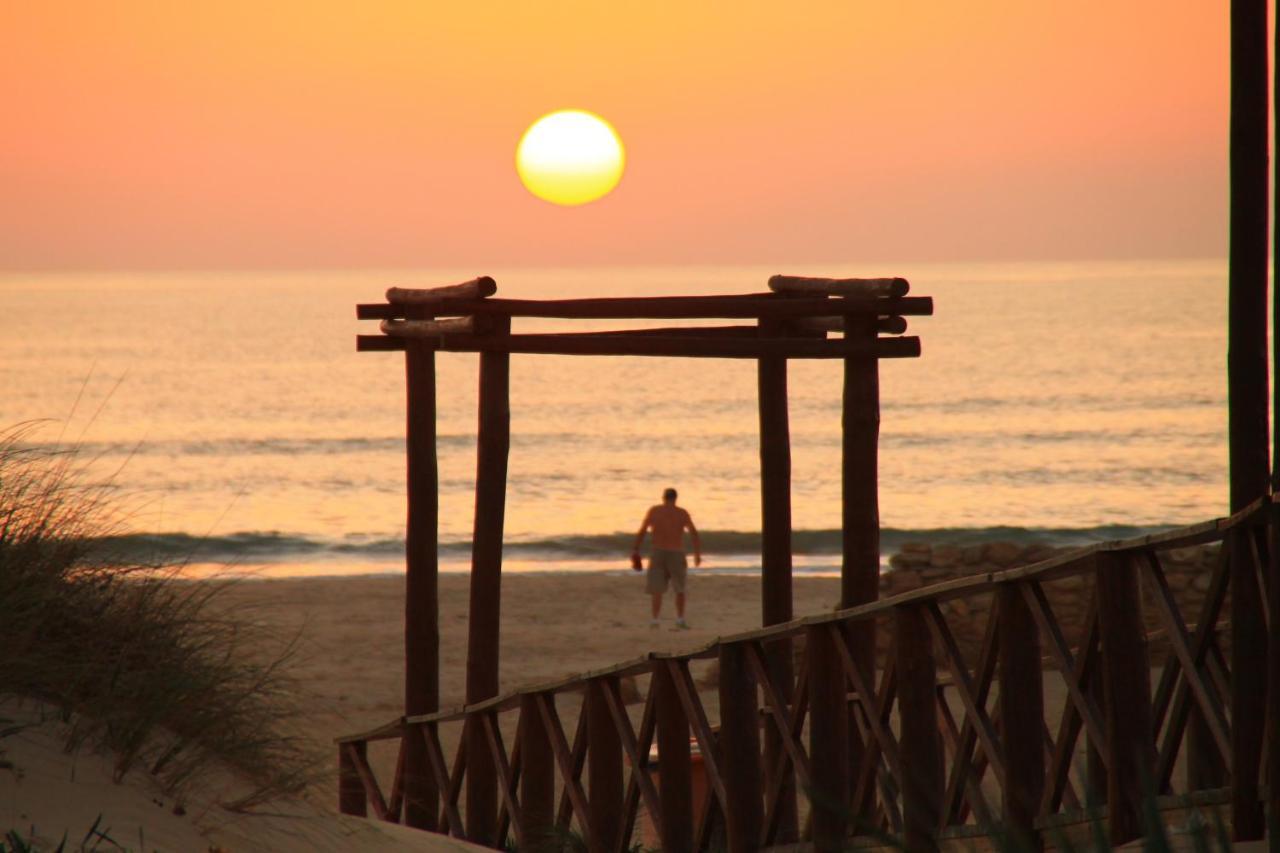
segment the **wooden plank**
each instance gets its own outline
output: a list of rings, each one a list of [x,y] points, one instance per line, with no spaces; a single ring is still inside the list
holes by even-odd
[[[586,759],[588,744],[587,734],[588,718],[586,714],[585,695],[579,710],[579,717],[570,754],[571,779],[581,792],[581,778]],[[558,832],[567,832],[570,828],[575,806],[566,784],[557,812],[556,824]],[[579,817],[583,830],[582,834],[586,836],[587,816],[580,812]],[[555,713],[554,695],[549,694],[551,712]],[[556,726],[560,725],[557,716]],[[560,756],[557,752],[557,764]]]
[[[656,693],[651,685],[647,693],[636,745],[636,752],[633,758],[633,768],[624,800],[624,825],[622,835],[625,843],[629,844],[637,815],[640,796],[644,797],[646,806],[659,838],[663,837],[661,807],[650,773],[648,757],[654,740],[656,725]],[[617,853],[627,853],[627,850],[620,849]],[[626,727],[630,727],[629,720]]]
[[[497,352],[485,352],[480,359],[476,487],[470,589],[466,675],[466,697],[469,704],[497,696],[499,684],[499,641],[503,538],[507,465],[510,442],[509,355]],[[497,840],[492,836],[496,826],[497,792],[496,768],[489,755],[482,726],[471,726],[471,766],[467,779],[467,839],[491,847]],[[496,320],[495,338],[504,337],[503,320]]]
[[[898,744],[888,724],[888,715],[884,714],[865,674],[858,666],[847,645],[847,636],[838,625],[825,626],[828,631],[834,631],[837,635],[832,638],[835,645],[835,650],[844,672],[857,695],[868,732],[888,761],[892,773],[899,776],[902,771]]]
[[[909,282],[904,278],[897,277],[879,278],[830,278],[797,276],[777,274],[769,277],[768,284],[770,290],[781,293],[814,294],[821,294],[829,296],[853,297],[895,298],[905,296],[909,291]]]
[[[463,730],[454,760],[442,807],[442,824],[446,818],[449,822],[450,834],[458,838],[466,838],[466,828],[460,817],[458,810],[458,802],[461,795],[469,760],[469,747],[467,729],[470,725],[470,720],[463,723]],[[431,737],[436,739],[437,733],[434,728],[428,728]],[[434,745],[439,748],[438,739]]]
[[[612,691],[606,683],[611,677],[588,681],[586,697],[586,713],[588,720],[588,785],[591,833],[587,838],[588,853],[614,853],[621,842],[623,791],[622,745],[609,706],[608,693]]]
[[[651,689],[656,691],[659,791],[663,829],[662,846],[663,853],[692,853],[694,838],[689,727],[671,672],[664,662],[656,662],[653,671]]]
[[[754,853],[759,849],[760,819],[762,804],[761,775],[761,750],[759,734],[757,685],[741,644],[721,644],[719,661],[720,738],[726,794],[725,811],[726,833],[726,853]]]
[[[1044,718],[1044,698],[1038,629],[1036,623],[1017,584],[1002,586],[997,593],[1000,637],[999,692],[1000,738],[1005,769],[1003,814],[1005,829],[1020,848],[1026,850],[1039,849],[1043,844],[1034,827],[1045,781]]]
[[[765,800],[765,830],[762,842],[765,846],[775,846],[780,843],[780,837],[791,837],[792,832],[799,839],[798,824],[794,829],[791,824],[793,807],[797,802],[795,795],[795,780],[798,774],[804,784],[808,785],[808,771],[807,758],[801,769],[794,766],[793,757],[789,749],[782,749],[774,763],[767,768],[767,790]],[[805,756],[800,741],[808,710],[808,666],[803,666],[800,671],[793,696],[793,711],[786,716],[791,720],[784,741],[790,746],[794,746],[799,755]],[[766,733],[771,729],[766,725]]]
[[[1158,617],[1165,628],[1167,638],[1176,658],[1182,669],[1182,676],[1198,702],[1209,732],[1223,755],[1229,754],[1230,748],[1227,727],[1218,696],[1204,684],[1192,654],[1187,630],[1166,579],[1158,557],[1153,552],[1145,552],[1134,557],[1148,589]],[[1153,718],[1153,730],[1157,729]]]
[[[935,604],[927,604],[920,607],[928,628],[952,676],[957,694],[966,710],[966,722],[972,721],[979,742],[982,746],[992,770],[1002,788],[1008,786],[1003,759],[998,746],[995,732],[985,708],[985,696],[980,697],[964,662],[963,657],[944,617]]]
[[[1265,592],[1257,588],[1251,528],[1240,526],[1230,533],[1231,611],[1231,803],[1233,840],[1248,841],[1262,838],[1267,828],[1260,799],[1259,782],[1266,714],[1267,697],[1262,687],[1267,681],[1267,631],[1260,601]]]
[[[485,731],[491,757],[496,768],[500,794],[504,801],[506,814],[512,828],[518,849],[525,847],[522,825],[522,814],[513,794],[514,789],[513,774],[498,727],[495,713],[491,712],[480,716],[480,722]],[[495,826],[492,836],[500,844],[505,840]]]
[[[446,299],[458,299],[465,300],[486,298],[497,292],[496,283],[492,277],[482,276],[458,284],[428,288],[410,288],[392,287],[387,290],[385,296],[389,303],[406,304],[434,304]]]
[[[618,852],[627,850],[634,823],[636,791],[641,798],[660,837],[661,807],[656,788],[648,772],[648,750],[652,740],[654,712],[654,692],[649,690],[642,718],[642,731],[647,731],[646,742],[642,751],[628,716],[615,679],[606,680],[605,698],[624,753],[632,767],[627,792],[623,799],[620,817],[622,824],[618,840]]]
[[[488,320],[489,318],[462,317],[436,320],[405,320],[387,319],[380,322],[380,331],[385,335],[406,338],[432,338],[454,334],[474,334],[488,331],[478,320]]]
[[[523,776],[523,742],[521,729],[518,721],[511,751],[509,773],[503,795],[503,802],[499,807],[497,837],[503,846],[507,847],[508,831],[513,823],[509,807],[511,803],[516,801],[517,792]],[[520,801],[521,828],[524,832],[524,816],[525,812],[522,801]],[[530,846],[526,841],[525,848]]]
[[[457,806],[457,794],[460,789],[461,777],[465,767],[465,746],[460,742],[456,759],[458,764],[452,777],[459,783],[456,787],[452,783],[450,775],[445,765],[445,761],[435,725],[423,725],[418,728],[425,743],[430,767],[438,790],[448,792],[443,799],[443,818],[437,822],[440,831],[446,831],[455,837],[462,837],[464,832],[463,825]]]
[[[810,669],[809,688],[810,721],[809,730],[812,786],[809,790],[812,819],[812,842],[815,850],[821,853],[836,853],[843,849],[848,829],[849,778],[847,692],[836,642],[827,626],[811,626],[807,631],[806,652]]]
[[[414,342],[405,351],[406,391],[406,470],[407,492],[404,656],[405,660],[404,704],[406,717],[433,713],[439,709],[438,542],[438,522],[439,518],[435,352]],[[406,826],[435,831],[440,792],[429,769],[423,738],[406,739],[404,792],[405,800],[403,819]]]
[[[967,795],[974,810],[990,815],[980,789],[980,783],[971,769],[975,764],[973,755],[977,742],[978,732],[975,719],[967,714],[958,735],[957,756],[952,765],[944,793],[941,829],[959,818],[964,798],[962,793]],[[1001,636],[999,629],[1000,598],[996,596],[987,618],[977,669],[976,703],[985,708],[991,685],[996,672]]]
[[[880,743],[867,730],[862,740],[868,744],[855,777],[856,782],[853,795],[854,819],[861,822],[854,830],[860,834],[868,834],[882,823],[874,816],[873,786],[878,785],[882,793],[884,809],[883,817],[887,818],[896,833],[902,831],[901,816],[897,808],[899,792],[894,782],[902,777],[900,769],[884,771]],[[896,654],[891,654],[884,670],[875,700],[879,710],[878,725],[887,731],[897,694],[896,667]],[[872,814],[871,820],[860,816]]]
[[[860,356],[875,358],[915,358],[921,355],[920,338],[913,336],[877,338],[871,343],[839,339],[831,340],[803,339],[741,339],[733,337],[671,336],[627,336],[587,333],[540,333],[503,336],[458,334],[445,337],[420,339],[423,345],[442,352],[480,352],[562,355],[674,357],[701,358],[758,358],[770,356],[787,358],[832,359]],[[398,337],[359,335],[357,339],[357,351],[393,351],[404,347],[406,339]]]
[[[1102,650],[1101,671],[1104,684],[1107,740],[1109,750],[1107,774],[1108,832],[1110,842],[1116,846],[1142,836],[1144,824],[1143,798],[1155,772],[1154,732],[1151,715],[1150,670],[1137,573],[1131,561],[1121,554],[1099,553],[1096,577]]]
[[[1272,821],[1280,821],[1280,505],[1272,504],[1268,509],[1268,531],[1270,535],[1267,552],[1268,574],[1267,594],[1272,618],[1268,628],[1268,686],[1269,708],[1264,736],[1267,744],[1265,772],[1268,780],[1267,811]],[[1273,462],[1280,467],[1280,452]],[[1276,837],[1280,830],[1272,828],[1272,838]],[[1280,335],[1275,343],[1280,348]],[[1275,92],[1280,98],[1280,86]],[[1280,394],[1280,382],[1275,390]],[[1280,430],[1276,440],[1280,443]]]
[[[692,319],[837,316],[846,313],[851,306],[827,298],[787,297],[772,293],[711,296],[622,297],[552,300],[530,300],[497,298],[475,299],[446,299],[431,301],[431,308],[437,316],[495,316],[573,319]],[[934,314],[932,297],[903,297],[891,299],[869,299],[856,306],[858,312],[878,316],[917,316]],[[357,305],[357,319],[388,319],[404,317],[404,306],[395,304],[374,303]]]
[[[360,745],[352,743],[346,743],[339,748],[347,754],[350,765],[354,770],[361,782],[363,790],[368,802],[372,807],[376,818],[380,820],[386,820],[387,814],[387,806],[379,786],[367,761],[367,753],[360,749]]]
[[[555,836],[554,827],[555,790],[554,759],[550,740],[542,720],[536,694],[523,696],[518,723],[523,757],[520,800],[523,820],[524,842],[521,848],[522,852],[543,850]]]
[[[536,698],[556,762],[560,769],[564,790],[564,795],[576,813],[585,835],[589,837],[591,829],[587,799],[578,780],[582,769],[582,763],[578,756],[577,741],[581,741],[585,747],[586,741],[584,737],[587,720],[585,708],[580,716],[579,737],[575,738],[575,749],[570,750],[561,727],[554,703],[554,697],[540,693]],[[567,828],[558,817],[557,824],[562,830]],[[585,757],[585,748],[582,752]]]
[[[802,787],[809,788],[812,784],[809,761],[798,741],[799,733],[794,725],[794,717],[788,710],[788,705],[771,677],[759,652],[754,645],[747,645],[747,658],[765,697],[766,706],[782,742],[783,749],[790,759],[792,765],[800,779]],[[795,716],[799,716],[798,710]]]
[[[1046,783],[1039,812],[1042,817],[1055,813],[1062,804],[1065,793],[1070,788],[1069,775],[1074,755],[1075,744],[1083,727],[1079,704],[1073,702],[1065,705],[1059,727],[1058,737],[1053,743]],[[1085,636],[1069,669],[1060,669],[1064,681],[1082,695],[1082,687],[1097,671],[1098,643],[1096,597],[1091,601],[1086,619]],[[1034,614],[1035,606],[1024,588],[1024,594]],[[1093,795],[1086,789],[1086,800],[1091,800]]]
[[[399,824],[403,805],[404,791],[405,756],[410,739],[417,736],[412,732],[406,732],[406,736],[402,738],[400,746],[397,752],[397,758],[393,778],[392,788],[387,801],[387,821]]]
[[[790,319],[785,321],[786,328],[791,332],[810,333],[821,333],[844,332],[846,327],[844,317],[815,317]],[[875,323],[876,330],[881,334],[900,335],[907,331],[908,325],[906,318],[898,316],[879,316]]]
[[[938,849],[936,831],[941,819],[943,788],[943,755],[934,702],[934,693],[937,675],[930,639],[932,632],[923,606],[904,606],[894,610],[894,637],[899,685],[900,743],[902,757],[903,845],[910,851],[934,851]]]
[[[357,769],[358,757],[368,752],[366,744],[359,742],[345,742],[338,745],[338,782],[339,792],[338,805],[340,813],[360,817],[367,817],[367,798],[362,778]]]
[[[720,762],[720,751],[686,663],[682,661],[668,660],[667,664],[686,716],[699,747],[703,765],[710,787],[710,791],[723,805],[727,798],[726,789]]]

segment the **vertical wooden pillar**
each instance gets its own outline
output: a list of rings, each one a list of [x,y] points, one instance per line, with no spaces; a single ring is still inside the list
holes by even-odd
[[[791,529],[791,466],[786,358],[763,357],[758,360],[758,396],[760,435],[762,516],[762,623],[767,626],[789,621],[793,618]],[[789,697],[793,689],[794,677],[791,640],[787,638],[768,644],[765,649],[771,677],[784,697]],[[780,794],[777,844],[798,841],[798,821],[794,772],[787,769]],[[780,735],[771,727],[766,727],[764,751],[767,771],[771,773],[785,750]],[[761,319],[760,334],[768,336],[782,335],[784,329],[778,320]]]
[[[434,351],[424,346],[422,340],[406,340],[407,427],[406,431],[407,497],[405,609],[405,716],[429,714],[439,709],[438,559],[438,473],[436,443],[436,384]],[[439,791],[432,775],[423,738],[406,735],[403,786],[403,819],[406,826],[430,830],[436,829]]]
[[[554,836],[555,798],[554,758],[551,744],[534,695],[524,695],[521,699],[519,723],[522,759],[520,786],[520,810],[525,844],[522,852],[547,850]]]
[[[694,822],[692,802],[690,729],[675,683],[665,660],[654,661],[651,689],[656,690],[658,763],[663,853],[692,853]]]
[[[496,696],[499,685],[499,628],[503,532],[510,424],[509,403],[509,353],[481,352],[480,359],[478,453],[471,577],[466,694],[468,704]],[[468,841],[491,846],[496,842],[497,775],[484,728],[477,723],[467,725],[468,763],[466,778],[466,824]],[[509,334],[509,318],[498,324],[497,334]]]
[[[944,796],[943,755],[935,698],[936,682],[936,664],[933,656],[930,632],[922,608],[906,605],[894,608],[893,618],[899,692],[901,758],[904,848],[911,851],[934,851],[938,849],[936,832],[941,821],[942,801]]]
[[[1268,603],[1271,616],[1269,627],[1267,668],[1268,672],[1268,700],[1265,737],[1267,742],[1266,777],[1268,784],[1268,805],[1266,817],[1272,828],[1273,838],[1280,828],[1280,793],[1280,504],[1272,503],[1268,510],[1269,530],[1270,536],[1268,552]]]
[[[1015,583],[1001,585],[998,591],[999,669],[999,708],[1001,727],[1000,740],[1006,772],[1003,808],[1005,826],[1017,849],[1030,851],[1042,847],[1034,827],[1045,782],[1043,737],[1044,701],[1039,631],[1025,599]]]
[[[621,740],[613,721],[605,691],[607,687],[605,677],[589,680],[587,685],[588,787],[589,825],[590,829],[587,846],[589,853],[613,853],[618,849],[623,822],[623,773]]]
[[[1231,617],[1231,782],[1233,838],[1238,841],[1255,840],[1263,837],[1266,825],[1259,797],[1259,782],[1267,697],[1261,688],[1267,680],[1267,630],[1264,619],[1251,543],[1255,533],[1250,526],[1241,525],[1231,530],[1226,544],[1230,547]]]
[[[806,648],[809,664],[809,728],[812,789],[810,796],[812,807],[812,842],[817,853],[838,853],[844,846],[848,829],[848,806],[850,795],[848,748],[849,708],[842,664],[832,634],[833,628],[827,625],[814,625],[807,629]]]
[[[339,745],[339,773],[338,777],[339,793],[339,813],[360,817],[367,817],[367,796],[360,776],[353,759],[349,753],[348,748],[354,749],[363,759],[367,750],[367,745],[363,742]]]
[[[844,358],[842,417],[842,555],[840,608],[846,608],[874,601],[879,598],[880,538],[878,503],[878,439],[880,420],[878,360],[871,354]],[[843,629],[855,664],[861,672],[865,684],[874,685],[876,620],[845,622]],[[873,346],[878,334],[876,315],[847,314],[843,317],[846,340],[859,340]],[[849,765],[854,775],[861,766],[866,744],[862,743],[858,728],[851,718],[848,724]],[[867,813],[854,816],[860,823],[869,825],[874,815]]]
[[[1143,835],[1143,802],[1153,786],[1155,767],[1155,748],[1151,704],[1150,667],[1136,567],[1129,557],[1108,552],[1098,552],[1096,576],[1102,649],[1101,664],[1106,700],[1105,725],[1109,755],[1107,780],[1109,839],[1117,846]]]
[[[743,645],[723,643],[719,652],[720,741],[724,780],[728,802],[726,817],[727,853],[756,853],[760,844],[762,800],[757,684],[746,660]]]
[[[1267,314],[1268,251],[1268,113],[1267,0],[1231,0],[1230,191],[1228,345],[1228,384],[1231,511],[1235,513],[1266,493],[1269,473]]]

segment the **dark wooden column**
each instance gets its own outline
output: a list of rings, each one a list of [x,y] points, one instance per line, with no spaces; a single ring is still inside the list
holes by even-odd
[[[407,428],[406,432],[407,492],[405,612],[405,716],[429,714],[439,710],[438,549],[438,473],[436,443],[436,380],[434,351],[416,340],[406,341]],[[429,765],[424,738],[407,736],[405,745],[403,819],[406,826],[435,830],[439,793]]]
[[[1151,708],[1150,667],[1136,567],[1130,558],[1108,552],[1098,552],[1096,577],[1102,650],[1101,665],[1106,698],[1105,725],[1109,758],[1107,784],[1109,840],[1117,846],[1143,835],[1143,801],[1155,776],[1155,745]]]
[[[1233,838],[1238,841],[1261,839],[1267,828],[1260,800],[1259,783],[1267,698],[1262,688],[1267,678],[1267,633],[1261,601],[1262,590],[1257,587],[1258,574],[1254,559],[1254,529],[1242,524],[1231,531],[1225,546],[1230,547],[1231,617],[1231,781]]]
[[[849,708],[844,672],[832,632],[839,629],[823,624],[807,628],[806,649],[809,665],[809,728],[812,789],[810,793],[812,808],[812,840],[817,853],[837,853],[844,848],[848,829],[848,814],[850,769],[848,759]]]
[[[844,363],[842,416],[842,551],[840,608],[845,608],[877,600],[879,596],[880,538],[878,503],[878,438],[880,421],[878,360],[872,355],[845,358]],[[865,684],[874,684],[876,620],[845,622],[844,630],[854,663],[859,667]],[[873,315],[844,315],[845,339],[874,344],[878,334],[877,318]],[[848,725],[849,762],[852,773],[861,767],[866,745],[862,742],[857,725],[851,719]],[[861,824],[871,825],[873,813],[856,815]]]
[[[1268,552],[1269,578],[1267,595],[1270,615],[1268,646],[1268,702],[1265,734],[1268,746],[1266,769],[1269,791],[1267,817],[1273,827],[1280,827],[1280,504],[1273,503],[1268,509],[1270,539]]]
[[[661,806],[662,846],[663,853],[692,853],[693,845],[694,817],[692,803],[690,729],[675,683],[665,660],[656,660],[652,672],[652,689],[657,691],[656,699],[659,788],[659,797]]]
[[[554,836],[555,800],[554,758],[551,744],[535,696],[526,695],[521,698],[519,724],[522,758],[520,785],[520,809],[524,839],[524,852],[546,850]]]
[[[478,454],[471,578],[466,695],[468,704],[496,696],[499,685],[499,635],[502,551],[510,425],[509,402],[509,354],[502,352],[481,352],[480,357]],[[491,847],[496,842],[497,774],[482,725],[467,725],[468,763],[466,778],[466,823],[468,840]],[[509,334],[509,322],[497,317],[498,334]]]
[[[728,802],[726,818],[726,853],[755,853],[760,845],[762,803],[761,770],[757,684],[745,657],[744,647],[740,644],[721,644],[719,653],[720,739],[724,779]]]
[[[368,807],[368,798],[354,758],[351,754],[352,750],[363,760],[367,753],[367,744],[363,742],[339,744],[339,772],[338,776],[339,796],[339,813],[360,817],[367,817]]]
[[[908,605],[895,608],[893,613],[894,637],[899,685],[900,741],[904,838],[903,847],[910,851],[934,851],[938,849],[936,833],[941,821],[942,801],[944,797],[943,754],[935,697],[937,676],[930,631],[921,608]]]
[[[1025,599],[1016,584],[1004,584],[998,590],[999,670],[999,709],[1001,725],[1000,741],[1006,772],[1003,809],[1005,827],[1016,849],[1030,851],[1042,847],[1034,827],[1045,781],[1045,757],[1043,744],[1044,702],[1039,631]]]
[[[766,355],[758,360],[758,396],[760,435],[762,516],[762,624],[766,626],[790,621],[793,617],[791,525],[791,463],[786,358]],[[793,692],[794,676],[791,639],[786,638],[768,644],[765,649],[770,675],[784,698]],[[785,773],[780,797],[777,844],[798,841],[798,819],[794,773],[789,768]],[[784,753],[781,737],[773,727],[766,727],[764,743],[765,766],[770,773]],[[759,331],[765,336],[783,335],[781,322],[762,318]]]
[[[590,830],[587,845],[589,853],[613,853],[618,849],[623,821],[623,770],[621,741],[610,711],[606,690],[606,677],[589,680],[587,685],[588,785],[589,826]]]

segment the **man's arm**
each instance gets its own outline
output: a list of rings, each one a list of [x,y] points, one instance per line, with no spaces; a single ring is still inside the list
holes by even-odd
[[[694,552],[694,560],[695,566],[700,566],[701,562],[701,551],[699,535],[691,517],[686,511],[686,526],[690,533]]]
[[[645,534],[651,523],[651,518],[652,508],[645,515],[639,530],[637,534],[633,548],[633,553],[639,553]]]

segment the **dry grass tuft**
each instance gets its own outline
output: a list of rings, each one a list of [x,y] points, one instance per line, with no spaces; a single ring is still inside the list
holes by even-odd
[[[118,777],[138,767],[152,774],[166,791],[177,796],[208,767],[232,768],[247,784],[223,805],[244,810],[303,789],[315,773],[305,740],[292,729],[299,716],[297,693],[284,667],[295,651],[293,643],[211,607],[227,582],[187,582],[178,577],[176,567],[143,564],[110,551],[110,537],[121,532],[126,519],[110,483],[95,485],[86,475],[87,463],[74,452],[32,443],[33,424],[0,431],[0,621],[5,635],[0,647],[0,691],[50,702],[71,725],[69,749],[86,743],[115,755]]]

